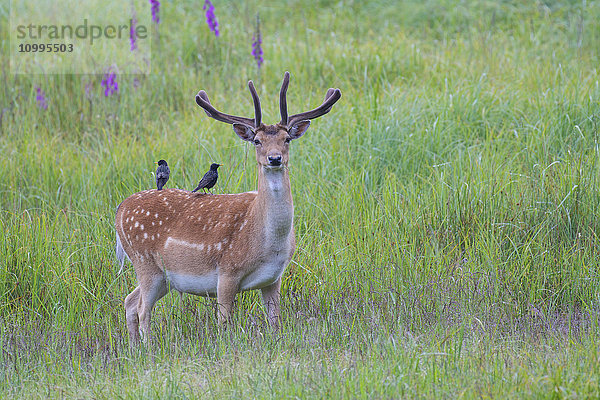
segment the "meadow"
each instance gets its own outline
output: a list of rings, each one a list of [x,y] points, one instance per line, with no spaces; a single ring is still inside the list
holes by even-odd
[[[152,51],[152,73],[146,76],[118,75],[119,93],[105,97],[98,75],[12,75],[8,68],[8,3],[0,3],[1,76],[0,110],[0,398],[588,398],[600,396],[600,228],[600,2],[592,0],[504,1],[303,1],[259,2],[213,1],[221,35],[217,39],[206,24],[201,1],[163,1]],[[292,73],[287,106],[292,114],[318,106],[328,87],[341,88],[342,97],[329,114],[314,121],[306,135],[292,144],[290,165],[297,247],[282,284],[282,328],[274,334],[266,323],[259,292],[238,295],[231,327],[218,329],[215,300],[171,293],[159,302],[153,317],[154,346],[130,349],[122,300],[136,285],[135,273],[129,263],[121,274],[114,252],[114,217],[117,205],[132,193],[154,187],[154,160],[167,159],[172,171],[168,187],[193,189],[212,161],[222,163],[217,194],[255,190],[256,166],[253,148],[237,138],[228,125],[210,119],[193,101],[198,90],[205,89],[216,107],[228,113],[251,116],[254,108],[246,84],[252,78],[261,97],[265,123],[279,121],[278,92],[284,71]],[[256,13],[260,13],[264,63],[259,70],[251,53]],[[36,86],[43,89],[48,106],[46,110],[36,101]]]

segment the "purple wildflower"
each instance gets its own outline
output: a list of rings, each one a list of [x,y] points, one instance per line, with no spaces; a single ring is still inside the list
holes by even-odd
[[[252,49],[252,55],[255,59],[257,63],[259,70],[264,61],[263,56],[262,44],[262,40],[260,28],[260,20],[258,14],[257,15],[256,26],[256,30],[253,38]]]
[[[159,24],[160,20],[159,16],[160,2],[157,0],[149,0],[151,6],[152,20],[157,24]]]
[[[136,30],[137,20],[135,10],[133,10],[133,14],[131,19],[130,22],[130,30],[129,34],[130,38],[130,50],[133,51],[137,49],[137,35]]]
[[[116,73],[112,71],[109,70],[104,76],[101,82],[101,86],[105,87],[104,88],[104,95],[108,97],[114,93],[118,93],[119,90],[117,81],[116,80]]]
[[[37,104],[40,109],[47,110],[48,106],[47,100],[44,92],[41,88],[36,86],[35,88],[36,92],[36,98]]]
[[[208,24],[209,28],[216,35],[214,36],[219,37],[218,22],[214,13],[214,6],[211,2],[210,0],[205,0],[203,8],[205,11],[206,23]]]

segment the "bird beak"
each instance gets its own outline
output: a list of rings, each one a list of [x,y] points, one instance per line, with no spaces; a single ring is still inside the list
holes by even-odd
[[[154,162],[154,164],[158,164],[158,162]]]

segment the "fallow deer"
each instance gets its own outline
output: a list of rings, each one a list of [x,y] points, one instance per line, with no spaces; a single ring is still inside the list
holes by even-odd
[[[230,115],[218,111],[212,106],[206,93],[201,90],[196,97],[196,103],[212,118],[232,125],[235,132],[240,138],[255,145],[258,168],[258,191],[233,194],[210,195],[175,189],[147,190],[131,195],[119,205],[116,215],[116,253],[123,267],[126,258],[132,261],[139,285],[125,298],[126,322],[132,342],[149,338],[151,314],[154,304],[170,290],[217,298],[219,325],[228,322],[236,294],[242,291],[261,289],[269,323],[277,328],[279,324],[279,305],[281,277],[295,250],[295,239],[293,225],[294,211],[288,171],[289,145],[292,140],[300,138],[310,125],[310,120],[328,113],[341,96],[340,89],[329,89],[322,104],[313,110],[288,117],[286,95],[290,75],[286,71],[280,91],[280,108],[281,120],[278,124],[266,125],[262,123],[260,102],[252,81],[248,83],[253,100],[255,112],[254,119]]]

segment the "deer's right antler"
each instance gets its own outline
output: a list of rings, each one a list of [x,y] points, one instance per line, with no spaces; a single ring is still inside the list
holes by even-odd
[[[262,117],[260,101],[257,93],[252,81],[249,81],[248,84],[253,100],[255,111],[255,117],[254,119],[243,117],[226,114],[217,110],[211,104],[207,94],[204,90],[199,91],[195,99],[197,104],[202,107],[208,116],[216,120],[230,124],[239,123],[247,126],[253,129],[258,128],[261,124],[261,115]]]

